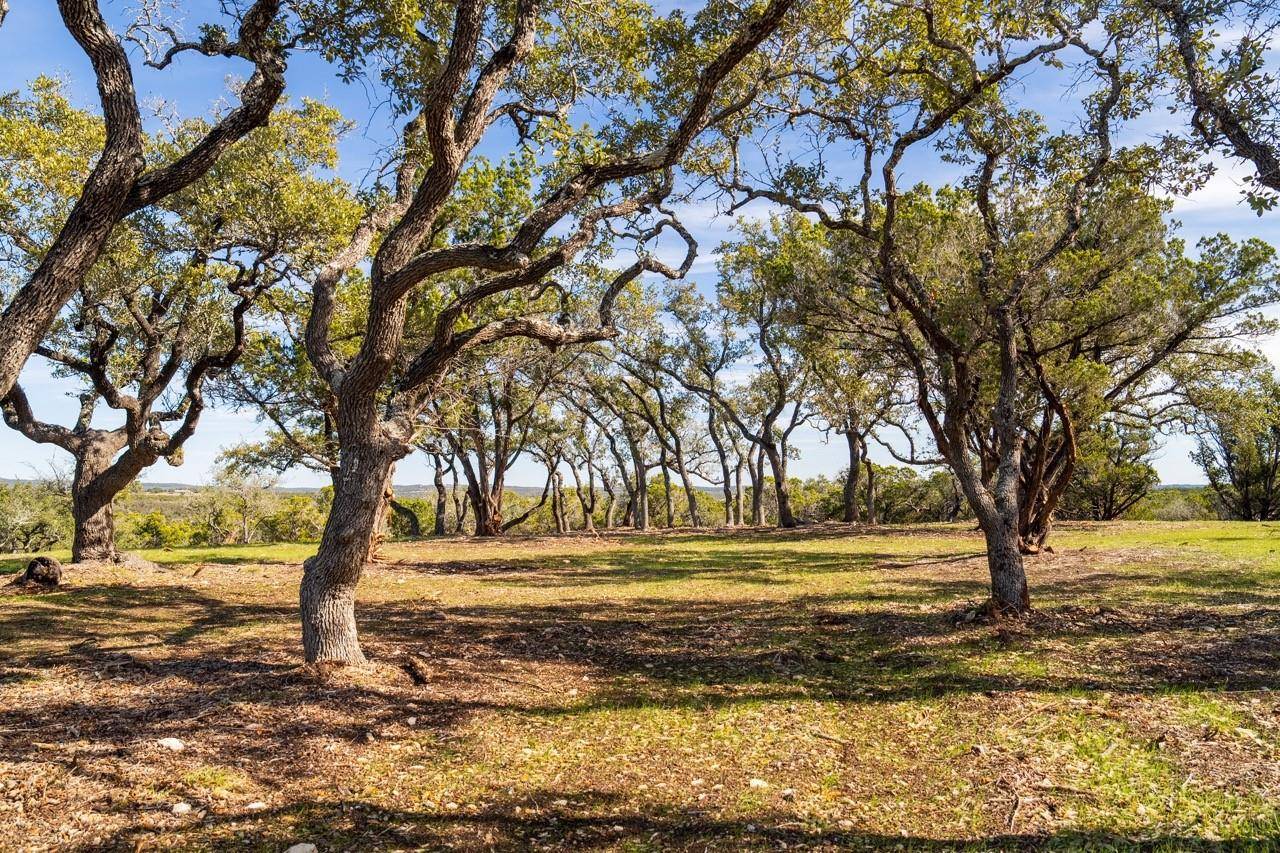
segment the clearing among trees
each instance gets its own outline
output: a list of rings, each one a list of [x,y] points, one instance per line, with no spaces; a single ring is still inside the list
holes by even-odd
[[[0,848],[274,850],[309,842],[321,849],[723,849],[952,848],[1263,849],[1280,833],[1280,707],[1275,649],[1280,628],[1280,568],[1274,523],[1063,524],[1055,553],[1027,557],[1028,571],[1041,591],[1030,618],[992,625],[974,614],[987,595],[983,538],[967,524],[865,530],[820,526],[795,531],[641,534],[387,543],[361,589],[361,634],[370,669],[300,664],[296,652],[296,586],[307,545],[145,552],[160,569],[102,567],[75,572],[56,593],[8,593],[0,602],[5,653],[0,680]]]

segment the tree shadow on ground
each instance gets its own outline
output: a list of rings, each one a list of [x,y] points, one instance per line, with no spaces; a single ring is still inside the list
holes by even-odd
[[[147,639],[149,645],[182,644],[212,631],[259,624],[265,621],[296,620],[296,608],[286,605],[267,605],[243,602],[231,602],[184,585],[139,586],[99,583],[6,599],[6,617],[0,624],[0,643],[10,643],[23,639],[38,638],[74,657],[75,644],[92,641],[95,636],[110,636],[117,646],[120,638]],[[186,623],[176,631],[166,630],[175,620]]]
[[[1187,836],[1128,836],[1102,832],[991,835],[980,838],[933,838],[805,826],[790,812],[759,810],[748,819],[720,818],[696,809],[652,805],[637,811],[628,798],[613,791],[538,789],[465,811],[385,809],[359,800],[308,801],[255,814],[209,815],[163,837],[168,844],[186,849],[226,849],[235,839],[237,849],[277,850],[300,840],[317,844],[322,850],[441,849],[516,851],[535,849],[607,850],[844,850],[977,851],[1076,850],[1210,851],[1270,849],[1268,841],[1213,841]],[[79,849],[128,850],[146,846],[151,833],[131,828],[99,844]]]
[[[983,625],[964,621],[963,603],[977,603],[986,587],[961,554],[911,562],[876,551],[867,560],[896,559],[901,565],[879,568],[871,587],[777,599],[694,600],[653,596],[539,605],[512,603],[448,606],[435,618],[419,602],[385,601],[360,607],[365,648],[384,667],[366,681],[328,676],[298,665],[294,606],[231,600],[177,582],[154,586],[92,585],[53,594],[6,599],[0,639],[10,650],[1,661],[0,680],[55,680],[60,688],[34,703],[0,707],[0,754],[6,761],[51,764],[114,789],[131,790],[130,766],[170,760],[155,741],[175,735],[189,742],[182,759],[233,766],[269,789],[281,779],[342,778],[357,747],[380,740],[450,739],[478,713],[551,717],[630,707],[712,708],[740,702],[817,700],[856,705],[941,697],[985,697],[1034,691],[1068,696],[1086,689],[1133,695],[1179,690],[1280,689],[1280,612],[1274,596],[1242,584],[1228,571],[1202,567],[1178,574],[1176,590],[1158,568],[1041,561],[1032,572],[1053,590],[1041,612],[1023,624]],[[537,844],[585,849],[633,844],[680,848],[912,846],[921,850],[955,850],[964,840],[903,838],[801,829],[793,813],[752,815],[751,823],[650,809],[610,791],[551,794],[583,805],[527,812],[524,799],[490,803],[477,813],[377,812],[356,798],[330,803],[304,800],[280,812],[238,817],[251,844],[284,846],[285,817],[300,831],[350,847],[433,846],[460,836],[463,846],[520,849]],[[1073,835],[985,838],[976,849],[1140,845],[1139,839]],[[1135,584],[1186,598],[1099,606]],[[583,566],[546,559],[534,574],[572,587]],[[432,669],[427,685],[415,684],[396,667],[404,653],[418,654]],[[181,841],[226,850],[206,838],[221,819],[212,816]],[[1170,849],[1223,849],[1193,839],[1156,839]],[[134,826],[106,844],[131,846],[145,831]],[[739,570],[726,557],[707,574],[735,579]],[[35,638],[35,650],[16,656],[14,643]],[[820,562],[850,556],[819,550]],[[586,686],[580,698],[568,692],[569,683]],[[608,556],[599,571],[620,571]]]
[[[102,584],[46,595],[8,599],[0,639],[9,650],[0,657],[0,684],[33,684],[50,675],[77,686],[30,704],[14,703],[0,709],[0,759],[53,761],[111,782],[121,763],[163,753],[156,741],[173,736],[190,741],[189,749],[216,762],[232,758],[246,766],[248,774],[267,783],[281,772],[280,755],[302,764],[327,742],[365,743],[390,725],[399,725],[409,707],[424,729],[448,730],[489,702],[456,694],[448,698],[423,696],[394,665],[362,684],[302,665],[293,644],[281,640],[297,624],[295,607],[231,602],[182,586],[133,587]],[[34,651],[14,653],[17,640],[40,641]]]
[[[767,549],[719,548],[712,546],[693,555],[657,556],[649,550],[629,549],[598,554],[571,554],[558,559],[559,565],[549,567],[545,559],[452,560],[432,562],[398,561],[394,567],[429,575],[454,576],[500,576],[504,583],[535,588],[590,587],[644,583],[659,583],[692,580],[714,580],[722,583],[761,586],[789,584],[793,574],[815,575],[920,568],[972,561],[984,555],[976,552],[909,561],[899,552],[807,552],[800,554],[781,554]]]
[[[668,704],[702,706],[747,699],[805,697],[893,702],[924,697],[1028,690],[1063,693],[1087,690],[1140,693],[1214,684],[1235,689],[1280,689],[1275,651],[1280,645],[1280,608],[1260,608],[1238,611],[1144,605],[1124,609],[1069,605],[1049,608],[1024,623],[991,626],[963,623],[963,610],[940,607],[847,610],[845,596],[813,596],[782,601],[686,602],[639,600],[602,609],[597,603],[510,607],[490,606],[451,609],[446,620],[423,622],[416,611],[389,602],[365,607],[364,618],[379,642],[416,650],[425,657],[477,661],[507,660],[531,670],[549,662],[577,664],[607,684],[597,698],[601,706]],[[923,593],[913,589],[902,596],[915,600],[958,600],[957,591],[973,592],[971,584]],[[1005,658],[1028,653],[1046,663],[1042,671],[1030,673],[1005,666]]]
[[[353,742],[403,716],[405,702],[419,703],[424,723],[446,729],[479,708],[517,708],[555,714],[628,706],[708,707],[743,701],[806,698],[871,702],[1020,691],[1145,693],[1214,685],[1224,689],[1279,689],[1280,608],[1227,609],[1141,604],[1123,608],[1076,605],[1051,605],[1025,623],[997,626],[965,623],[957,602],[976,600],[983,587],[978,581],[904,578],[876,594],[813,595],[780,600],[692,601],[645,598],[625,602],[453,607],[434,620],[415,602],[377,602],[360,608],[361,628],[368,650],[394,670],[399,654],[413,652],[436,667],[426,693],[402,678],[382,686],[328,684],[299,664],[289,638],[297,615],[291,606],[229,602],[187,587],[95,586],[9,603],[0,642],[39,636],[49,650],[5,659],[0,678],[14,682],[56,669],[120,689],[92,702],[68,698],[33,708],[0,709],[0,729],[51,731],[71,721],[84,721],[95,738],[108,741],[162,737],[191,716],[213,719],[239,705],[340,708],[349,720],[325,729],[324,735]],[[564,703],[553,685],[517,699],[502,697],[488,678],[501,682],[549,666],[568,666],[591,676],[596,686],[583,701]],[[319,733],[315,724],[300,719],[273,730],[260,746],[264,757],[294,739]],[[1105,573],[1058,586],[1057,596],[1085,599],[1116,581]],[[1030,673],[1006,662],[1028,652],[1046,665]],[[472,695],[439,696],[459,683],[474,683]]]

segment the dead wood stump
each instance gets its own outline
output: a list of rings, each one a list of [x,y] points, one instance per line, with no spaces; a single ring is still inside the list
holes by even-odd
[[[37,556],[30,561],[22,575],[14,582],[29,587],[36,587],[44,589],[52,589],[60,586],[62,575],[62,566],[57,559],[46,556]]]

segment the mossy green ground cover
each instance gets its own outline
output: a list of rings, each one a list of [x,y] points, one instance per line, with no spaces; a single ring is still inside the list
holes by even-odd
[[[1053,537],[1056,552],[1028,562],[1037,614],[1025,623],[988,625],[968,619],[985,590],[981,539],[964,525],[856,532],[836,525],[786,533],[754,532],[393,543],[362,585],[361,631],[374,666],[360,671],[318,671],[299,664],[295,618],[296,585],[307,545],[147,552],[159,567],[73,570],[66,591],[0,598],[0,848],[280,850],[303,840],[323,849],[744,849],[883,847],[890,849],[1271,849],[1280,834],[1280,555],[1280,524],[1127,524],[1066,527]],[[184,740],[180,753],[157,745],[166,736]]]

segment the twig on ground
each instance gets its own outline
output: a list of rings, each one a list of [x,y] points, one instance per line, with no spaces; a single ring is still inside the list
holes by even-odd
[[[847,740],[827,734],[819,730],[811,728],[809,730],[812,735],[821,739],[836,743],[847,748],[853,745]]]
[[[528,686],[545,691],[550,690],[546,686],[538,683],[522,679],[508,677],[494,673],[479,672],[478,674],[484,677],[513,684]]]
[[[1053,702],[1047,702],[1036,706],[1023,714],[1005,723],[1008,726],[1017,726],[1031,718],[1053,707]]]
[[[1007,830],[1011,832],[1014,830],[1017,818],[1022,805],[1022,798],[1013,783],[1002,775],[997,782],[1002,785],[1009,791],[1013,798],[1012,806],[1007,819]]]

